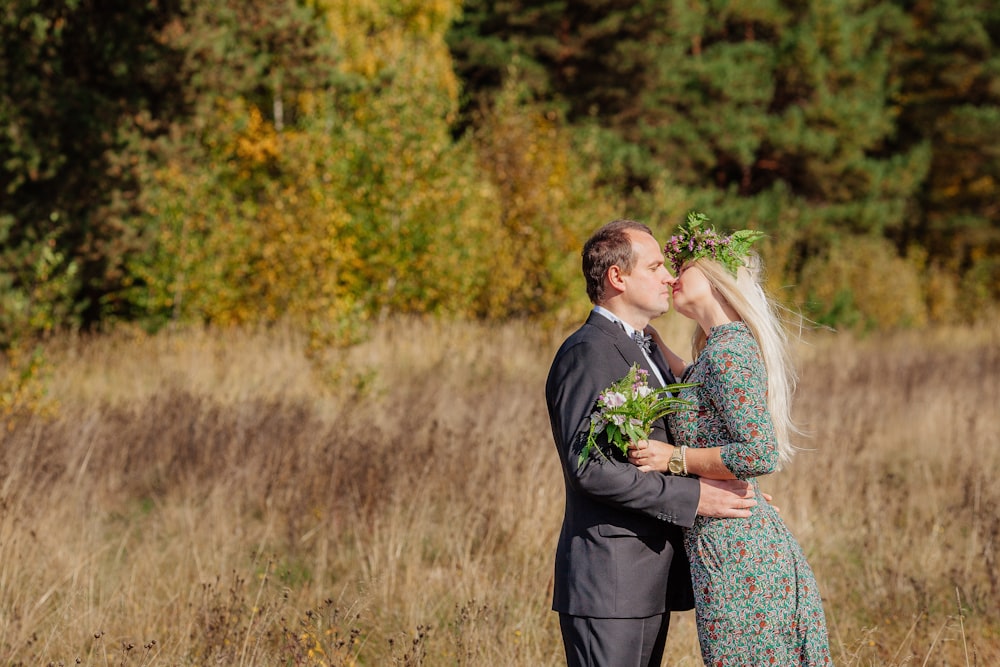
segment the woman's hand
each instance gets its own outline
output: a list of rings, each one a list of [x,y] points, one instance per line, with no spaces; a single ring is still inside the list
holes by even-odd
[[[674,447],[667,443],[656,440],[641,440],[629,445],[628,460],[644,472],[655,471],[664,472],[668,471],[668,463],[673,453]]]

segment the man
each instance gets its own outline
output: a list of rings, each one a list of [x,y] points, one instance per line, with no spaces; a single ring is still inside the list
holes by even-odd
[[[673,276],[667,270],[661,248],[646,225],[630,220],[615,220],[598,229],[584,246],[582,263],[589,297],[595,306],[586,323],[565,341],[555,356],[546,384],[546,400],[555,443],[561,460],[566,492],[565,514],[556,553],[553,607],[559,614],[568,667],[660,666],[672,610],[690,609],[693,605],[688,565],[684,553],[681,527],[691,527],[696,514],[719,517],[745,517],[756,502],[746,482],[705,480],[640,471],[611,448],[592,452],[584,462],[579,461],[599,393],[626,374],[634,362],[651,373],[650,384],[675,382],[661,350],[644,351],[631,334],[643,331],[652,319],[668,311]],[[667,441],[666,424],[660,419],[649,438]]]

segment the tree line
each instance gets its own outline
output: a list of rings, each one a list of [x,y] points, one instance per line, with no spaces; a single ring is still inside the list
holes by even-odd
[[[643,220],[665,238],[689,209],[702,210],[722,228],[761,228],[770,286],[788,303],[818,322],[840,327],[889,328],[986,317],[1000,300],[1000,143],[1000,8],[987,0],[764,0],[760,2],[613,0],[487,2],[483,0],[129,0],[8,1],[0,10],[0,345],[9,354],[21,342],[67,329],[94,329],[130,321],[153,331],[170,323],[265,324],[287,319],[309,328],[319,345],[348,340],[359,324],[402,313],[499,320],[528,317],[557,323],[579,317],[582,294],[577,253],[590,230],[622,215]]]

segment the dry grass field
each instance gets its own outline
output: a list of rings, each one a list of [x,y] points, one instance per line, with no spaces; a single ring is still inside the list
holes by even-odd
[[[492,327],[399,321],[380,329],[373,340],[311,361],[302,352],[307,342],[293,332],[188,331],[149,337],[136,333],[54,341],[48,348],[50,414],[11,419],[0,434],[0,665],[358,665],[557,666],[562,659],[556,616],[549,610],[552,555],[562,513],[562,486],[544,408],[542,382],[562,332],[535,333],[520,324]],[[801,382],[795,410],[811,434],[791,468],[764,481],[808,555],[822,587],[836,665],[846,666],[998,665],[1000,655],[1000,333],[984,328],[906,333],[860,339],[814,333],[798,349]],[[677,617],[668,642],[669,665],[699,665],[692,614]],[[661,326],[682,350],[688,326],[667,316]]]

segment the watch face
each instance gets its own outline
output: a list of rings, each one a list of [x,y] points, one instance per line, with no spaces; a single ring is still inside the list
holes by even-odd
[[[679,473],[683,470],[683,466],[681,462],[677,460],[670,460],[668,463],[668,468],[670,472],[675,474]]]

